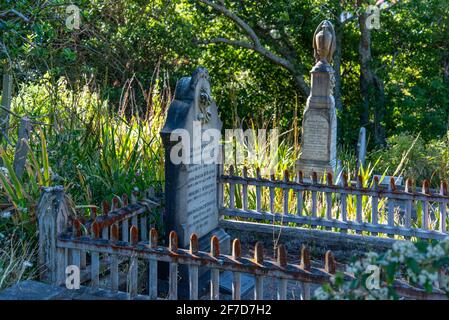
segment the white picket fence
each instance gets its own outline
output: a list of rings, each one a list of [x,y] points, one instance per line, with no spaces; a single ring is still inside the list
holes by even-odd
[[[234,167],[230,166],[228,175],[221,174],[219,178],[220,201],[221,215],[229,219],[237,218],[267,223],[294,224],[298,226],[329,230],[342,233],[355,232],[356,234],[373,236],[386,235],[391,238],[443,239],[448,236],[447,217],[449,198],[447,183],[443,180],[439,193],[434,195],[429,188],[429,183],[425,180],[420,191],[414,190],[411,180],[406,180],[405,190],[399,190],[392,178],[387,189],[380,186],[377,178],[374,179],[372,188],[363,187],[363,182],[360,176],[355,185],[349,185],[347,177],[343,174],[340,185],[334,185],[332,174],[328,173],[325,185],[319,182],[315,172],[311,178],[311,182],[305,182],[301,172],[296,175],[294,180],[290,180],[288,172],[286,171],[282,180],[276,180],[274,176],[264,178],[260,176],[260,170],[257,170],[256,177],[248,177],[248,170],[244,167],[242,176],[235,175]],[[276,212],[275,203],[279,196],[282,203],[282,210]],[[249,196],[253,196],[253,207],[249,208]],[[263,198],[268,199],[268,203],[262,203]],[[268,192],[268,196],[262,197],[263,192]],[[412,217],[412,212],[416,213],[416,217]]]

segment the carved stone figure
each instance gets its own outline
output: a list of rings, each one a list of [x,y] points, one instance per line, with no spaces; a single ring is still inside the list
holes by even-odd
[[[333,60],[333,56],[336,46],[336,38],[334,28],[331,22],[327,20],[323,20],[319,25],[316,30],[314,34],[313,40],[314,56],[317,62],[320,61],[325,61],[331,64]]]

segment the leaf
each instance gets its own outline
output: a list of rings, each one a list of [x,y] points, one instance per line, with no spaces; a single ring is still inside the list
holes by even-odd
[[[18,206],[18,200],[12,187],[7,178],[3,173],[4,172],[0,172],[0,181],[2,185],[5,190],[8,197],[12,202],[17,209]]]
[[[391,284],[392,283],[393,283],[395,277],[397,265],[397,263],[392,263],[388,265],[387,264],[386,269],[387,283]]]
[[[44,186],[50,186],[50,169],[48,156],[46,139],[43,130],[40,130],[39,132],[41,140],[41,156],[43,168],[43,176],[44,180],[43,182]]]
[[[14,187],[15,193],[17,195],[17,199],[23,199],[25,194],[23,187],[21,183],[16,175],[12,166],[11,162],[6,155],[6,152],[2,149],[0,149],[0,155],[6,168],[7,168],[9,177],[10,177],[11,182]]]
[[[418,241],[420,242],[415,243],[415,247],[417,248],[419,252],[424,253],[428,252],[427,251],[428,245],[429,247],[428,243],[422,241]]]
[[[420,269],[419,265],[415,259],[411,258],[407,258],[406,263],[407,267],[411,269],[415,274],[419,274],[420,270]]]

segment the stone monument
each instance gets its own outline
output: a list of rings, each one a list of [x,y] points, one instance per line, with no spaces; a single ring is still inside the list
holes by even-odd
[[[177,231],[180,247],[189,247],[191,233],[196,233],[199,239],[200,250],[209,251],[211,236],[216,235],[220,241],[221,253],[227,253],[230,249],[230,237],[224,230],[218,227],[218,201],[219,197],[217,181],[220,152],[220,139],[222,124],[219,118],[216,103],[212,98],[208,71],[203,68],[198,68],[191,77],[182,78],[177,85],[174,99],[169,108],[167,118],[161,134],[165,150],[165,220],[167,234],[172,230]]]
[[[308,98],[303,118],[302,127],[301,154],[296,166],[298,171],[303,171],[304,177],[310,177],[313,171],[317,172],[318,177],[322,177],[325,172],[335,172],[337,163],[336,150],[337,126],[337,121],[333,91],[335,80],[334,71],[331,65],[332,59],[336,44],[335,32],[332,24],[329,21],[325,20],[319,24],[314,34],[313,41],[314,55],[316,60],[316,64],[311,71],[311,92]]]

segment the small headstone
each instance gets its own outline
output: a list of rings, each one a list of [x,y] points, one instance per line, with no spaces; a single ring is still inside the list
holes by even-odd
[[[330,64],[332,61],[332,56],[335,50],[335,33],[332,24],[326,20],[320,24],[315,32],[313,46],[314,44],[316,63],[311,72],[311,92],[309,96],[303,118],[302,129],[301,154],[297,164],[297,170],[303,171],[304,177],[308,179],[315,170],[320,178],[325,172],[335,172],[337,163],[336,150],[337,126],[337,121],[333,91],[335,81],[333,68]]]
[[[359,169],[361,167],[359,166],[365,167],[366,153],[366,129],[363,127],[362,127],[359,132],[358,145],[357,143],[358,161],[357,165]]]

